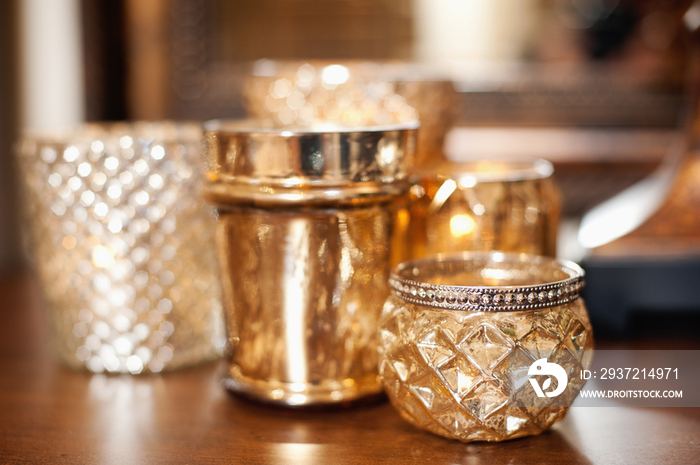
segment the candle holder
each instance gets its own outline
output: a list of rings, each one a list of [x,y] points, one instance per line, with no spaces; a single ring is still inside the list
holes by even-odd
[[[260,60],[256,62],[251,74],[244,79],[243,94],[247,114],[252,118],[268,120],[279,126],[294,124],[307,125],[328,122],[352,126],[400,124],[419,118],[421,123],[414,158],[407,161],[411,166],[430,166],[436,162],[445,160],[442,150],[445,136],[457,119],[459,97],[446,71],[410,62],[367,62],[346,60],[338,62],[315,60],[304,62]]]
[[[581,370],[590,368],[593,344],[593,334],[584,304],[578,297],[583,284],[583,270],[575,264],[545,257],[497,252],[466,252],[459,254],[440,255],[406,262],[394,269],[389,283],[393,292],[385,304],[380,322],[380,374],[390,400],[404,418],[415,425],[439,435],[464,441],[498,441],[540,433],[562,418],[584,384]],[[551,373],[565,373],[553,382],[544,380],[536,386],[549,393],[540,397],[532,381],[541,381],[531,378],[554,364],[560,367]]]
[[[26,133],[19,146],[18,159],[24,189],[27,241],[30,246],[59,356],[69,366],[97,372],[158,372],[194,364],[221,356],[224,340],[214,247],[210,244],[214,227],[213,211],[200,200],[201,177],[200,162],[201,129],[199,125],[164,123],[89,124],[66,133]]]
[[[484,251],[495,250],[553,256],[556,252],[556,237],[560,214],[560,197],[551,177],[553,170],[551,163],[541,160],[488,160],[441,164],[429,169],[413,171],[409,202],[410,219],[409,234],[410,240],[406,245],[406,253],[413,258],[442,253],[479,250]]]
[[[206,196],[219,212],[217,236],[226,307],[230,369],[224,384],[229,391],[263,401],[288,406],[342,403],[382,393],[377,373],[377,324],[383,301],[387,297],[392,244],[403,240],[400,227],[401,199],[408,188],[404,164],[413,154],[417,124],[346,129],[327,125],[322,128],[267,129],[252,121],[217,121],[206,124],[207,154],[210,166]]]

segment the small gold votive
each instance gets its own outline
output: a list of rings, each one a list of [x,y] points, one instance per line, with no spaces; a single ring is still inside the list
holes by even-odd
[[[579,296],[583,283],[583,270],[576,264],[539,256],[493,252],[465,252],[460,254],[446,254],[406,262],[395,268],[390,280],[392,294],[385,304],[380,322],[380,372],[386,392],[401,416],[415,425],[439,435],[464,441],[498,441],[540,433],[562,418],[585,383],[580,370],[590,368],[593,345],[593,334],[585,307]],[[541,375],[548,371],[555,376],[551,379]]]
[[[397,227],[402,195],[407,191],[405,164],[413,153],[417,123],[382,127],[348,128],[327,124],[320,129],[306,128],[267,129],[252,121],[216,121],[206,124],[207,155],[210,167],[206,196],[219,212],[217,240],[224,289],[230,369],[224,384],[229,391],[267,402],[290,406],[342,403],[382,393],[377,371],[377,325],[383,302],[389,293],[388,278],[391,267],[391,249],[400,232]]]
[[[224,345],[224,332],[214,247],[211,243],[214,230],[213,210],[204,205],[201,194],[201,128],[198,124],[154,123],[127,123],[88,124],[65,132],[26,133],[19,144],[18,159],[23,187],[27,242],[31,249],[57,351],[61,360],[73,368],[86,368],[93,372],[160,372],[207,361],[220,356]]]
[[[484,251],[495,250],[552,256],[556,254],[556,238],[560,215],[560,197],[551,177],[553,170],[551,163],[541,160],[489,160],[439,164],[431,169],[413,171],[409,203],[410,218],[409,241],[405,246],[407,255],[412,258],[442,253],[479,250]]]

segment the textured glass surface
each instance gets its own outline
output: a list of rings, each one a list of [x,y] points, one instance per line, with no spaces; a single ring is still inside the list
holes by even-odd
[[[270,120],[277,125],[304,125],[333,122],[354,126],[384,125],[394,123],[404,123],[420,117],[421,125],[418,137],[416,154],[411,163],[415,166],[427,166],[439,160],[444,160],[442,149],[445,135],[456,119],[458,98],[451,82],[445,78],[440,79],[434,68],[426,69],[414,64],[403,63],[351,62],[276,62],[265,60],[256,65],[255,74],[245,79],[243,91],[247,113],[251,117]]]
[[[582,359],[583,350],[593,349],[593,335],[583,302],[579,299],[567,304],[541,310],[497,313],[442,310],[408,304],[392,295],[385,304],[380,323],[380,374],[390,400],[404,418],[415,425],[440,435],[465,441],[498,441],[540,433],[565,416],[567,408],[534,406],[523,398],[524,403],[509,402],[509,369],[515,357],[525,357],[519,365],[528,366],[540,357],[540,352],[551,351],[569,355],[556,360],[569,372],[590,367],[590,359]],[[577,393],[584,381],[570,376],[571,391]]]
[[[18,154],[24,188],[27,240],[30,246],[60,358],[70,366],[85,367],[94,372],[157,372],[211,359],[220,355],[224,340],[214,247],[212,243],[214,223],[211,209],[203,205],[200,194],[200,130],[195,126],[144,123],[132,125],[88,125],[74,132],[57,135],[24,137]]]
[[[382,305],[388,294],[389,255],[392,232],[392,213],[385,205],[375,205],[363,208],[305,210],[241,207],[221,210],[217,235],[224,278],[231,361],[229,388],[266,400],[291,405],[337,402],[381,392],[381,385],[377,375],[377,327]]]
[[[461,169],[476,169],[476,163],[448,165],[443,169],[418,174],[410,192],[410,233],[409,254],[413,258],[436,254],[463,251],[484,251],[495,250],[553,256],[556,252],[556,236],[560,213],[560,202],[557,190],[550,178],[528,179],[517,179],[518,173],[512,165],[480,162],[487,173],[459,174]],[[479,175],[490,174],[492,179],[479,180]]]

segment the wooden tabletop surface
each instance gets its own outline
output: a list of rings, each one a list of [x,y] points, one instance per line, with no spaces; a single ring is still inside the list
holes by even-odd
[[[0,463],[93,464],[169,463],[322,464],[484,464],[495,463],[522,464],[677,464],[700,463],[700,409],[573,408],[552,430],[538,436],[501,443],[458,443],[423,432],[404,422],[387,403],[336,411],[289,411],[260,406],[232,398],[219,385],[225,366],[222,361],[163,375],[127,376],[94,375],[72,371],[57,364],[51,357],[37,287],[28,276],[0,278]]]

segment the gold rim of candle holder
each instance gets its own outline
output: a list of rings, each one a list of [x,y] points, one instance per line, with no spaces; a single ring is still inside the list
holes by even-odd
[[[430,168],[418,168],[411,170],[411,176],[417,180],[425,178],[439,178],[452,179],[464,187],[470,187],[477,183],[490,182],[509,182],[526,181],[550,178],[555,170],[552,163],[545,159],[525,157],[521,158],[502,158],[485,160],[481,159],[471,159],[460,161],[452,161],[440,163]]]
[[[351,127],[335,124],[331,125],[274,127],[257,120],[214,120],[204,124],[204,135],[209,166],[208,178],[210,183],[217,183],[256,186],[265,185],[267,193],[274,194],[275,189],[344,187],[349,183],[366,183],[388,184],[406,179],[405,162],[411,158],[415,150],[415,133],[419,125],[418,120],[403,124]]]
[[[585,272],[580,266],[570,261],[525,254],[516,254],[494,251],[490,252],[466,252],[440,255],[407,261],[397,266],[393,271],[389,281],[392,291],[402,300],[410,304],[441,309],[478,312],[508,312],[539,309],[558,306],[577,300],[584,285]],[[553,273],[568,275],[568,278],[537,284],[486,286],[488,285],[472,286],[434,284],[426,281],[437,276],[459,272],[472,272],[480,269],[483,278],[489,263],[518,265],[521,269],[492,269],[491,278],[506,280],[529,274],[531,280],[537,280],[531,272],[533,268],[538,269],[549,267]]]
[[[141,144],[146,145],[164,143],[185,143],[200,142],[202,137],[202,124],[195,121],[178,121],[170,120],[154,121],[138,120],[129,122],[115,121],[104,121],[88,122],[63,128],[28,128],[22,131],[19,140],[20,144],[30,144],[54,146],[77,146],[88,143],[112,139],[129,138],[129,142],[123,141],[129,149],[134,139],[139,140]],[[118,151],[126,147],[120,145]]]

